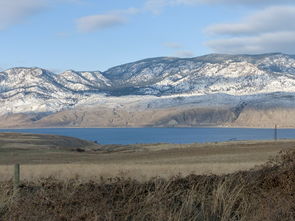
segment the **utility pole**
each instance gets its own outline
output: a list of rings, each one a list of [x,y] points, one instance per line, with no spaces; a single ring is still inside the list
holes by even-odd
[[[274,134],[274,140],[277,141],[278,137],[277,129],[277,125],[275,123]]]

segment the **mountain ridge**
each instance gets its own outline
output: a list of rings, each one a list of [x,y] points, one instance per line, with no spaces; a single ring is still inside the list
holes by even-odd
[[[0,72],[5,72],[12,69],[41,69],[45,71],[47,71],[55,75],[58,75],[68,71],[79,72],[99,72],[103,73],[113,68],[119,67],[125,65],[133,64],[138,62],[147,61],[151,61],[159,59],[167,59],[186,60],[190,60],[204,58],[221,57],[229,57],[227,58],[234,57],[261,57],[277,55],[289,56],[293,58],[295,58],[295,54],[289,54],[278,52],[272,52],[272,53],[252,54],[232,54],[212,53],[194,57],[185,58],[170,56],[165,56],[146,58],[137,60],[132,62],[128,62],[120,65],[116,65],[105,70],[106,71],[94,70],[80,70],[68,69],[62,72],[56,73],[45,68],[44,68],[37,66],[28,67],[26,66],[17,66],[5,69],[1,71]],[[209,60],[207,59],[203,59],[207,61]]]
[[[236,114],[231,110],[235,110],[245,103],[250,109],[295,108],[295,56],[279,53],[269,53],[271,54],[240,55],[212,54],[191,58],[162,57],[145,59],[113,67],[103,72],[99,71],[79,71],[69,70],[56,74],[45,69],[36,67],[30,68],[16,67],[0,72],[0,115],[9,116],[15,114],[36,115],[43,116],[32,122],[36,122],[53,114],[69,110],[76,110],[97,108],[112,111],[117,109],[123,113],[128,112],[133,113],[153,110],[164,118],[157,121],[162,122],[166,119],[168,126],[171,113],[170,108],[190,108],[198,110],[202,108],[226,108],[230,112],[224,112],[227,117]],[[217,116],[212,116],[212,119],[217,119],[221,112],[213,111]],[[147,125],[160,125],[156,121],[147,123]],[[108,115],[110,122],[115,119],[115,115]],[[198,115],[196,111],[189,111],[190,114]],[[164,116],[165,108],[170,115]],[[29,123],[31,118],[24,117]],[[211,120],[204,120],[204,122],[214,122]],[[179,114],[176,110],[174,114]],[[216,124],[220,121],[216,120]]]

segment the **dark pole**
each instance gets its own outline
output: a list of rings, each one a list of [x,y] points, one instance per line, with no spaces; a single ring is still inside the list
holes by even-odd
[[[18,191],[20,183],[20,164],[15,164],[14,167],[14,192],[16,193]]]
[[[278,139],[277,126],[278,125],[275,125],[274,134],[274,140],[277,140]]]

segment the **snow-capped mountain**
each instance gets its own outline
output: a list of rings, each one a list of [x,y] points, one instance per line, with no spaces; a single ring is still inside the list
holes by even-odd
[[[188,94],[200,95],[218,93],[223,93],[233,95],[247,95],[260,93],[285,92],[295,92],[295,60],[292,56],[280,54],[272,54],[251,56],[247,55],[222,55],[214,54],[195,58],[184,59],[172,58],[158,58],[148,59],[112,68],[103,74],[110,79],[116,87],[134,89],[133,93],[143,95],[149,94],[158,96],[189,93]]]
[[[147,59],[114,67],[104,72],[97,71],[81,72],[70,70],[59,74],[55,74],[41,68],[13,68],[0,73],[0,114],[15,113],[49,113],[86,106],[97,106],[118,107],[116,106],[135,108],[162,108],[180,105],[230,105],[234,106],[251,100],[260,101],[271,101],[274,96],[281,96],[286,104],[292,107],[295,91],[295,56],[277,53],[275,54],[251,55],[226,55],[214,54],[193,58],[176,58],[164,57]]]

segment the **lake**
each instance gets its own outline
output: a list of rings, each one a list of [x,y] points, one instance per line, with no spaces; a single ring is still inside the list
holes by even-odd
[[[218,142],[223,141],[246,140],[270,140],[274,139],[274,129],[260,129],[238,128],[48,128],[44,129],[1,129],[0,132],[19,132],[43,134],[50,134],[70,136],[96,142],[103,144],[124,144],[147,143],[191,143]],[[277,133],[278,139],[295,139],[295,129],[278,129]]]

